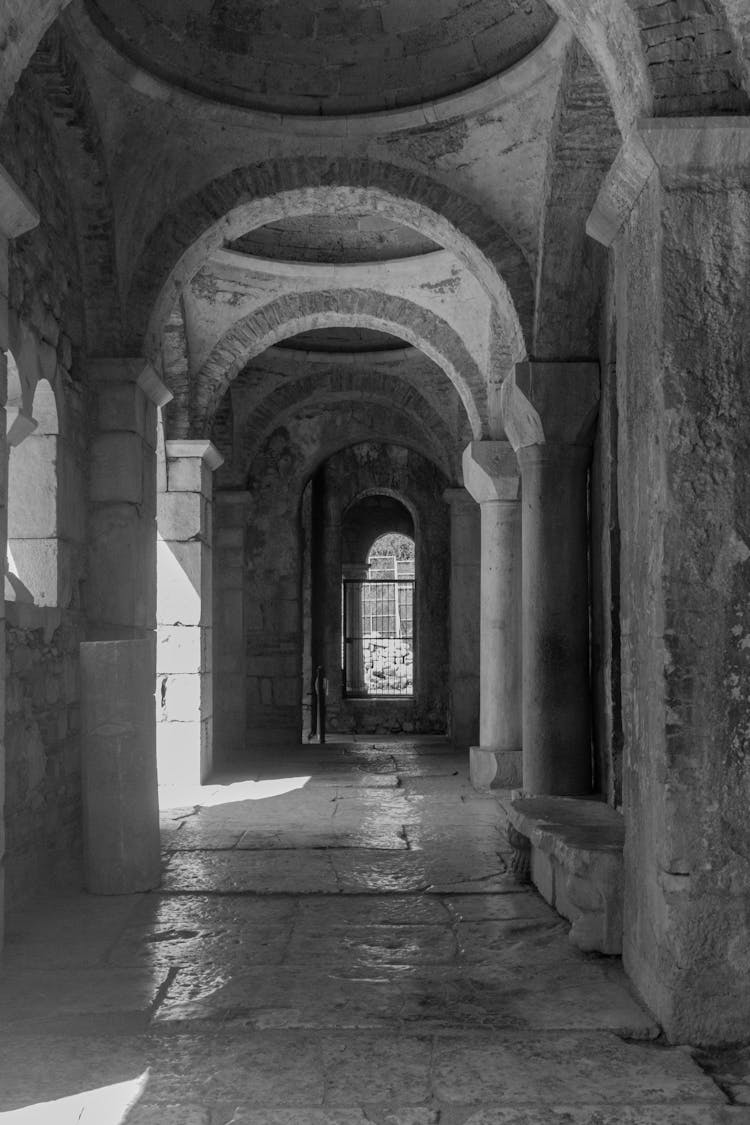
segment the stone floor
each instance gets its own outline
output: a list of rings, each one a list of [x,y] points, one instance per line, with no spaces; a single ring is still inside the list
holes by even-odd
[[[164,822],[165,871],[161,892],[115,899],[61,893],[10,917],[0,987],[0,1122],[166,1125],[709,1125],[750,1122],[740,1088],[685,1048],[669,1048],[630,991],[617,960],[579,953],[567,940],[567,928],[533,891],[516,887],[507,874],[501,808],[493,797],[477,795],[467,783],[466,762],[443,744],[391,743],[296,747],[255,766],[250,780],[228,779],[197,792],[167,794]]]

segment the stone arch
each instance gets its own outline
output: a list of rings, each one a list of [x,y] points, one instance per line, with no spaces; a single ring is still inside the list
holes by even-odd
[[[297,412],[315,403],[323,409],[334,404],[355,401],[385,407],[408,418],[422,438],[419,451],[441,469],[449,479],[459,479],[460,443],[451,432],[443,419],[418,390],[394,375],[342,372],[330,373],[326,376],[311,375],[284,383],[255,407],[242,437],[242,448],[239,452],[243,465],[251,465],[270,434]]]
[[[531,352],[535,359],[578,359],[598,354],[599,313],[607,253],[586,234],[586,225],[602,183],[620,148],[621,138],[601,76],[581,45],[574,40],[569,47],[548,147],[545,197],[540,230],[536,288],[537,294]]]
[[[362,500],[374,496],[387,496],[401,504],[407,511],[412,520],[413,527],[416,535],[419,519],[419,514],[411,499],[401,491],[387,486],[378,486],[359,490],[346,506],[342,514],[344,516],[357,504]]]
[[[257,310],[234,326],[216,346],[204,364],[194,386],[191,430],[194,436],[205,433],[221,398],[230,382],[251,359],[282,339],[319,327],[354,326],[386,331],[401,337],[418,348],[446,372],[459,393],[475,437],[481,437],[486,431],[486,389],[483,374],[454,329],[436,315],[408,300],[367,290],[325,290],[312,293],[286,295]]]
[[[398,445],[419,454],[442,472],[446,473],[445,465],[436,458],[434,449],[426,442],[423,426],[412,416],[403,414],[394,415],[392,408],[381,403],[365,402],[349,403],[349,409],[344,416],[340,404],[329,400],[323,403],[322,413],[337,424],[316,443],[315,450],[304,457],[295,455],[292,461],[277,454],[281,446],[278,435],[283,435],[286,442],[290,428],[294,429],[295,413],[291,408],[284,419],[264,434],[245,473],[245,483],[253,492],[253,483],[264,482],[265,487],[278,488],[278,481],[283,480],[285,488],[294,499],[295,511],[306,485],[320,466],[333,455],[353,445],[364,444],[387,444]]]
[[[468,199],[440,182],[396,165],[365,159],[309,157],[265,163],[238,169],[210,183],[192,197],[181,201],[157,226],[135,264],[128,296],[128,336],[135,355],[145,342],[149,355],[157,348],[161,330],[183,285],[202,267],[211,252],[248,231],[281,217],[333,210],[371,209],[417,230],[453,251],[480,281],[500,313],[513,355],[519,360],[525,353],[525,338],[533,312],[533,284],[524,253],[496,221]]]
[[[70,197],[76,223],[80,250],[85,328],[89,353],[101,355],[119,354],[122,340],[122,315],[115,253],[114,214],[105,157],[97,117],[83,72],[58,23],[47,31],[30,63],[30,69],[41,89],[50,113],[56,124],[61,162],[70,187]]]

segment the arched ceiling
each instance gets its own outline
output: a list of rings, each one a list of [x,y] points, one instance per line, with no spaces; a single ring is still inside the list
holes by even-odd
[[[274,112],[308,115],[360,114],[413,105],[463,91],[508,69],[538,46],[554,25],[555,17],[544,0],[379,0],[371,3],[360,0],[212,0],[87,0],[88,11],[104,35],[137,65],[174,84],[216,100]]]
[[[402,339],[389,333],[363,328],[344,327],[317,329],[297,334],[279,342],[277,346],[292,351],[331,353],[354,353],[399,350],[413,346]]]
[[[259,227],[231,243],[230,248],[250,255],[284,261],[335,263],[356,263],[397,259],[429,253],[440,248],[437,243],[409,227],[372,212],[362,211],[346,214],[337,213],[308,215],[283,219]]]

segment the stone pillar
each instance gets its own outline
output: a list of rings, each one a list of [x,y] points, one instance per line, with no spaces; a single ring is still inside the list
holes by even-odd
[[[454,745],[461,747],[477,743],[479,739],[480,685],[480,628],[481,532],[480,509],[465,488],[450,488],[442,495],[450,507],[451,531],[450,613],[450,734]]]
[[[598,402],[598,365],[586,363],[521,363],[504,384],[503,404],[506,432],[517,454],[521,475],[522,510],[523,744],[523,787],[528,793],[571,796],[590,793],[592,778],[589,659],[587,475]]]
[[[345,611],[345,657],[347,677],[345,688],[348,693],[362,694],[365,688],[364,673],[364,653],[362,641],[362,598],[360,585],[346,586]],[[367,579],[369,571],[368,563],[343,563],[342,568],[342,576],[344,580],[349,580],[359,583]],[[351,640],[347,639],[352,636],[359,639]]]
[[[247,682],[245,580],[246,534],[250,496],[246,491],[215,491],[214,497],[214,764],[239,758],[246,750],[247,703],[248,686]]]
[[[172,398],[145,359],[116,358],[92,360],[89,371],[94,397],[93,436],[91,446],[89,536],[89,570],[85,594],[91,639],[132,639],[147,636],[154,630],[156,619],[156,468],[157,410]]]
[[[0,451],[0,550],[4,561],[7,556],[7,468],[8,462],[6,438],[5,407],[7,391],[7,362],[6,355],[9,345],[9,251],[11,241],[38,225],[40,216],[29,200],[0,165],[0,442],[4,443]],[[0,949],[3,941],[4,905],[4,884],[5,822],[4,818],[5,800],[5,621],[4,603],[0,607]]]
[[[86,889],[93,894],[130,894],[154,889],[160,883],[160,842],[154,722],[153,638],[143,640],[105,641],[81,644],[82,778],[84,845],[84,881]]]
[[[479,745],[470,748],[470,776],[475,789],[519,786],[521,778],[520,668],[521,650],[520,621],[520,528],[519,479],[516,459],[508,442],[471,442],[463,454],[463,472],[466,489],[481,506],[481,576]]]
[[[589,656],[587,504],[587,474],[590,457],[589,447],[547,443],[519,449],[518,460],[522,477],[523,512],[522,583],[523,629],[523,789],[534,794],[580,795],[592,791]]]
[[[224,460],[209,440],[169,440],[165,441],[167,488],[158,494],[157,533],[157,742],[160,783],[200,784],[206,779],[213,765],[213,690],[212,681],[213,633],[213,556],[212,541],[213,473]]]
[[[750,1024],[750,820],[750,442],[747,435],[750,416],[750,118],[645,120],[621,150],[589,219],[588,232],[613,250],[616,286],[619,447],[618,497],[622,538],[621,564],[625,849],[624,963],[633,981],[671,1039],[707,1043],[735,1040]]]

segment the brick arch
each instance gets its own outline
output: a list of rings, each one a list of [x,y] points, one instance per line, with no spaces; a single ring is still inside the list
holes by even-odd
[[[421,452],[440,467],[447,476],[457,479],[463,443],[452,433],[444,420],[418,389],[396,375],[379,372],[355,372],[347,370],[308,375],[300,379],[291,379],[275,389],[255,406],[248,424],[241,436],[241,450],[235,449],[235,462],[240,459],[243,465],[251,464],[271,432],[297,413],[317,404],[323,409],[351,402],[389,408],[395,415],[404,415],[422,436]]]
[[[230,382],[248,362],[274,344],[298,333],[322,327],[343,326],[365,327],[397,335],[418,348],[442,369],[454,385],[465,408],[474,438],[485,436],[488,427],[486,386],[483,374],[456,331],[435,314],[406,299],[367,290],[350,289],[286,295],[262,307],[237,323],[219,342],[203,365],[193,387],[190,431],[195,437],[206,433],[219,402]]]
[[[533,283],[524,252],[494,220],[472,202],[441,183],[396,165],[365,159],[306,157],[265,163],[238,169],[210,183],[195,195],[179,203],[156,227],[134,267],[128,298],[128,334],[135,355],[145,344],[147,355],[156,349],[161,330],[183,285],[203,266],[212,251],[246,232],[284,216],[371,209],[415,229],[453,251],[479,279],[499,311],[512,354],[519,359],[525,354],[525,340],[533,313]]]
[[[85,329],[89,354],[97,355],[119,354],[122,342],[122,317],[115,252],[114,213],[105,156],[96,114],[85,77],[59,26],[54,24],[43,37],[29,67],[42,91],[56,126],[61,160],[70,188],[70,197],[75,216],[80,249]]]

